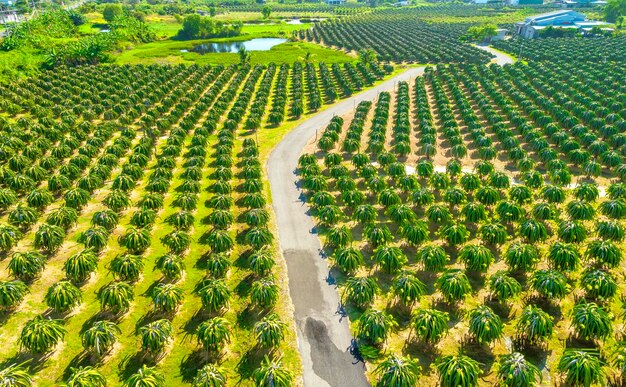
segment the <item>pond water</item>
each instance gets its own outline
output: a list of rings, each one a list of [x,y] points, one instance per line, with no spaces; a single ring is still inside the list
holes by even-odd
[[[248,51],[266,51],[277,45],[281,44],[287,41],[287,39],[279,38],[257,38],[246,41],[236,42],[209,42],[201,44],[195,46],[191,51],[202,54],[209,53],[237,53],[242,46]]]

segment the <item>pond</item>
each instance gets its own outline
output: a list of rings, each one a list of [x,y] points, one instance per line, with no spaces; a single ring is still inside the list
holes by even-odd
[[[209,53],[237,53],[243,46],[248,51],[266,51],[277,45],[281,44],[287,41],[287,39],[279,38],[257,38],[246,41],[234,42],[209,42],[201,44],[195,46],[191,51],[202,54]]]

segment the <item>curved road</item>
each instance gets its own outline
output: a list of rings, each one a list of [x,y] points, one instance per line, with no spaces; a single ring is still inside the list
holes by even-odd
[[[424,66],[409,69],[371,89],[360,93],[333,106],[315,115],[302,123],[289,133],[284,138],[271,153],[267,165],[272,197],[273,208],[276,215],[280,244],[287,265],[289,281],[289,291],[293,302],[299,348],[302,360],[304,385],[308,387],[362,387],[370,386],[364,374],[364,364],[353,355],[353,341],[347,316],[341,310],[338,292],[328,265],[324,259],[321,243],[315,232],[313,220],[308,214],[308,207],[304,200],[304,195],[297,185],[296,167],[299,156],[316,131],[324,128],[333,116],[346,114],[362,101],[375,99],[380,92],[392,90],[398,81],[408,81],[423,74]],[[509,56],[483,46],[479,47],[496,55],[496,63],[502,65],[514,62]]]
[[[392,90],[397,82],[410,80],[423,73],[424,67],[409,69],[371,89],[343,101],[325,110],[305,121],[288,134],[271,153],[267,166],[279,234],[280,245],[287,264],[289,281],[289,291],[295,307],[294,312],[300,353],[302,358],[304,385],[308,387],[341,386],[361,387],[370,385],[364,375],[364,364],[352,355],[352,336],[350,332],[348,318],[340,312],[339,297],[327,264],[323,258],[321,243],[314,231],[314,226],[302,193],[296,185],[297,179],[295,171],[300,154],[317,130],[325,127],[333,116],[346,114],[363,100],[374,100],[380,92]]]
[[[500,65],[513,64],[516,60],[511,56],[505,53],[495,49],[490,46],[486,45],[479,44],[474,46],[477,48],[483,50],[495,55],[494,62]]]

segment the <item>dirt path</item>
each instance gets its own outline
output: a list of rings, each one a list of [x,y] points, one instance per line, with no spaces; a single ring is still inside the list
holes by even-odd
[[[500,51],[496,50],[489,46],[483,45],[475,45],[476,48],[486,51],[496,56],[494,60],[494,62],[502,66],[502,65],[509,64],[513,64],[516,60],[511,56]]]
[[[300,154],[317,129],[325,127],[333,116],[347,113],[363,100],[374,100],[380,92],[392,90],[396,82],[409,80],[423,73],[424,67],[410,69],[388,80],[374,88],[358,94],[323,111],[301,124],[288,134],[270,155],[267,166],[280,240],[280,245],[287,263],[289,279],[289,290],[295,307],[294,311],[300,352],[302,357],[304,385],[317,387],[328,386],[350,386],[357,387],[369,385],[364,373],[364,365],[351,354],[352,337],[347,316],[339,312],[339,297],[329,268],[322,255],[322,247],[314,229],[314,224],[308,213],[308,208],[303,199],[303,194],[296,185],[297,178],[295,170]]]

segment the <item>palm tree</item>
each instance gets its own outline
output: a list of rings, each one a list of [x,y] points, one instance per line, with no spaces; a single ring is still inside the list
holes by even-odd
[[[442,387],[473,387],[478,385],[478,378],[481,372],[478,362],[467,356],[459,354],[460,355],[450,355],[437,358],[435,362],[435,366],[439,375],[439,385]]]
[[[369,309],[360,316],[357,322],[357,336],[362,339],[375,345],[379,344],[385,341],[389,335],[398,325],[391,315],[379,310]]]
[[[262,308],[269,308],[275,305],[278,300],[280,288],[275,282],[274,278],[270,277],[266,277],[255,281],[252,283],[250,293],[251,303]]]
[[[246,244],[257,250],[272,243],[274,238],[273,234],[267,228],[263,227],[253,227],[246,232],[244,239]]]
[[[414,314],[412,318],[411,325],[418,339],[433,344],[438,343],[443,336],[446,335],[448,330],[449,314],[445,312],[434,309],[418,309]]]
[[[255,227],[264,226],[269,222],[269,214],[266,209],[260,208],[255,209],[250,209],[244,213],[244,220],[247,225],[251,227]]]
[[[392,274],[396,272],[402,268],[408,261],[406,255],[399,247],[393,246],[381,246],[376,249],[373,257],[376,262],[382,270],[383,269],[386,273]]]
[[[96,269],[97,268],[98,258],[97,254],[91,249],[85,249],[71,256],[65,261],[64,266],[66,277],[75,283],[80,284],[87,280]]]
[[[13,254],[7,268],[12,275],[25,281],[30,281],[40,275],[44,268],[46,262],[44,256],[36,251],[30,252],[17,252]]]
[[[583,386],[588,387],[594,384],[604,384],[604,362],[600,359],[600,355],[597,350],[570,349],[566,349],[558,362],[557,369],[560,373],[565,374],[565,384],[573,386]]]
[[[70,387],[106,387],[107,384],[106,379],[99,371],[90,366],[83,367],[75,368],[70,366],[70,375],[66,382],[65,386]]]
[[[544,342],[553,335],[554,328],[553,317],[551,316],[540,308],[533,305],[528,305],[523,310],[516,324],[516,340],[524,346],[529,345],[536,345]]]
[[[142,326],[139,330],[139,334],[141,338],[141,344],[142,350],[154,356],[162,352],[167,344],[173,339],[173,328],[170,321],[166,319],[160,319]]]
[[[498,362],[498,368],[497,375],[500,385],[508,387],[527,386],[533,386],[538,385],[542,378],[541,371],[533,364],[526,360],[522,354],[514,351],[513,353],[501,356]]]
[[[445,251],[441,246],[433,245],[427,245],[418,250],[417,255],[417,260],[423,264],[425,270],[431,272],[437,272],[443,270],[448,261],[448,257]]]
[[[39,354],[45,353],[51,350],[64,338],[66,331],[62,324],[62,320],[45,319],[40,315],[27,322],[21,332],[19,340],[22,346],[32,353]]]
[[[409,272],[402,272],[393,279],[392,286],[394,295],[400,302],[406,306],[410,306],[419,301],[422,295],[426,294],[426,287],[419,279]]]
[[[462,247],[459,252],[459,258],[465,265],[467,270],[479,272],[486,272],[494,259],[493,255],[489,249],[481,245],[470,244]]]
[[[93,322],[93,325],[81,334],[83,347],[86,351],[98,356],[108,353],[117,340],[117,336],[122,333],[120,329],[114,322],[103,320]]]
[[[272,313],[263,318],[254,325],[254,330],[257,342],[261,347],[274,348],[276,347],[284,340],[287,324],[281,321],[278,315],[274,313]]]
[[[520,283],[514,278],[507,275],[506,271],[498,271],[489,277],[489,287],[492,293],[496,298],[502,302],[504,302],[509,299],[514,298],[520,295],[522,291],[522,287]]]
[[[287,369],[282,366],[281,359],[271,360],[266,355],[259,368],[256,369],[253,373],[253,378],[256,386],[288,387],[292,386],[293,380],[293,374]]]
[[[355,272],[364,265],[364,259],[362,253],[357,248],[351,247],[346,247],[335,250],[334,255],[334,260],[336,265],[343,273],[347,274],[351,274]]]
[[[166,385],[165,379],[163,375],[157,372],[154,367],[148,367],[144,364],[138,371],[138,372],[130,376],[124,383],[124,387],[165,387]]]
[[[203,306],[211,312],[218,311],[226,307],[229,303],[231,292],[224,280],[220,279],[211,279],[203,282],[203,286],[197,291],[201,299]]]
[[[26,295],[29,291],[28,286],[23,282],[19,280],[15,280],[11,281],[0,281],[0,312],[5,312],[10,311],[16,308],[22,301]]]
[[[611,322],[611,316],[603,309],[595,303],[582,301],[575,305],[571,313],[572,317],[572,324],[578,337],[586,340],[603,339],[610,335],[612,331]]]
[[[197,335],[198,344],[201,344],[206,352],[217,352],[221,351],[225,344],[230,343],[231,339],[231,327],[229,322],[225,318],[219,317],[215,317],[200,324],[198,328]]]
[[[442,294],[447,303],[454,303],[463,300],[472,290],[469,280],[464,272],[458,269],[448,269],[442,273],[440,277],[436,281],[435,285]]]
[[[469,311],[469,332],[478,343],[491,343],[494,341],[499,339],[502,335],[503,325],[502,321],[498,315],[494,313],[492,309],[485,305],[481,305]]]
[[[101,304],[101,310],[110,311],[116,314],[122,312],[126,312],[129,308],[134,296],[133,288],[127,282],[112,282],[100,289],[99,294],[99,300]]]
[[[64,229],[60,227],[46,224],[41,224],[39,228],[35,234],[34,243],[35,248],[51,253],[59,249],[63,243],[63,241],[66,235]]]
[[[79,305],[82,301],[82,294],[79,288],[78,288],[68,281],[59,281],[51,286],[48,290],[45,296],[45,300],[48,307],[59,313],[67,312]]]
[[[213,364],[208,363],[204,366],[198,370],[196,377],[193,379],[192,384],[193,387],[226,387],[226,378],[225,373],[223,369]]]
[[[191,237],[185,231],[175,230],[161,237],[161,242],[166,246],[171,253],[178,254],[182,253],[188,249],[191,243]]]
[[[374,299],[379,290],[378,286],[374,278],[368,277],[351,277],[346,280],[344,291],[344,294],[348,301],[352,302],[358,307],[363,308],[370,304]]]
[[[416,386],[420,375],[420,369],[419,362],[416,360],[401,357],[395,354],[391,354],[378,364],[374,370],[374,372],[378,377],[376,385],[380,387],[386,386],[407,387]]]
[[[110,270],[116,278],[125,281],[136,281],[143,270],[144,264],[142,255],[122,254],[117,256],[110,262]]]
[[[184,298],[184,290],[172,284],[168,284],[158,283],[153,289],[152,294],[152,298],[155,309],[159,311],[166,312],[175,311],[182,302]]]
[[[0,386],[11,387],[30,387],[32,384],[32,380],[27,370],[25,370],[21,365],[13,364],[0,369]]]

